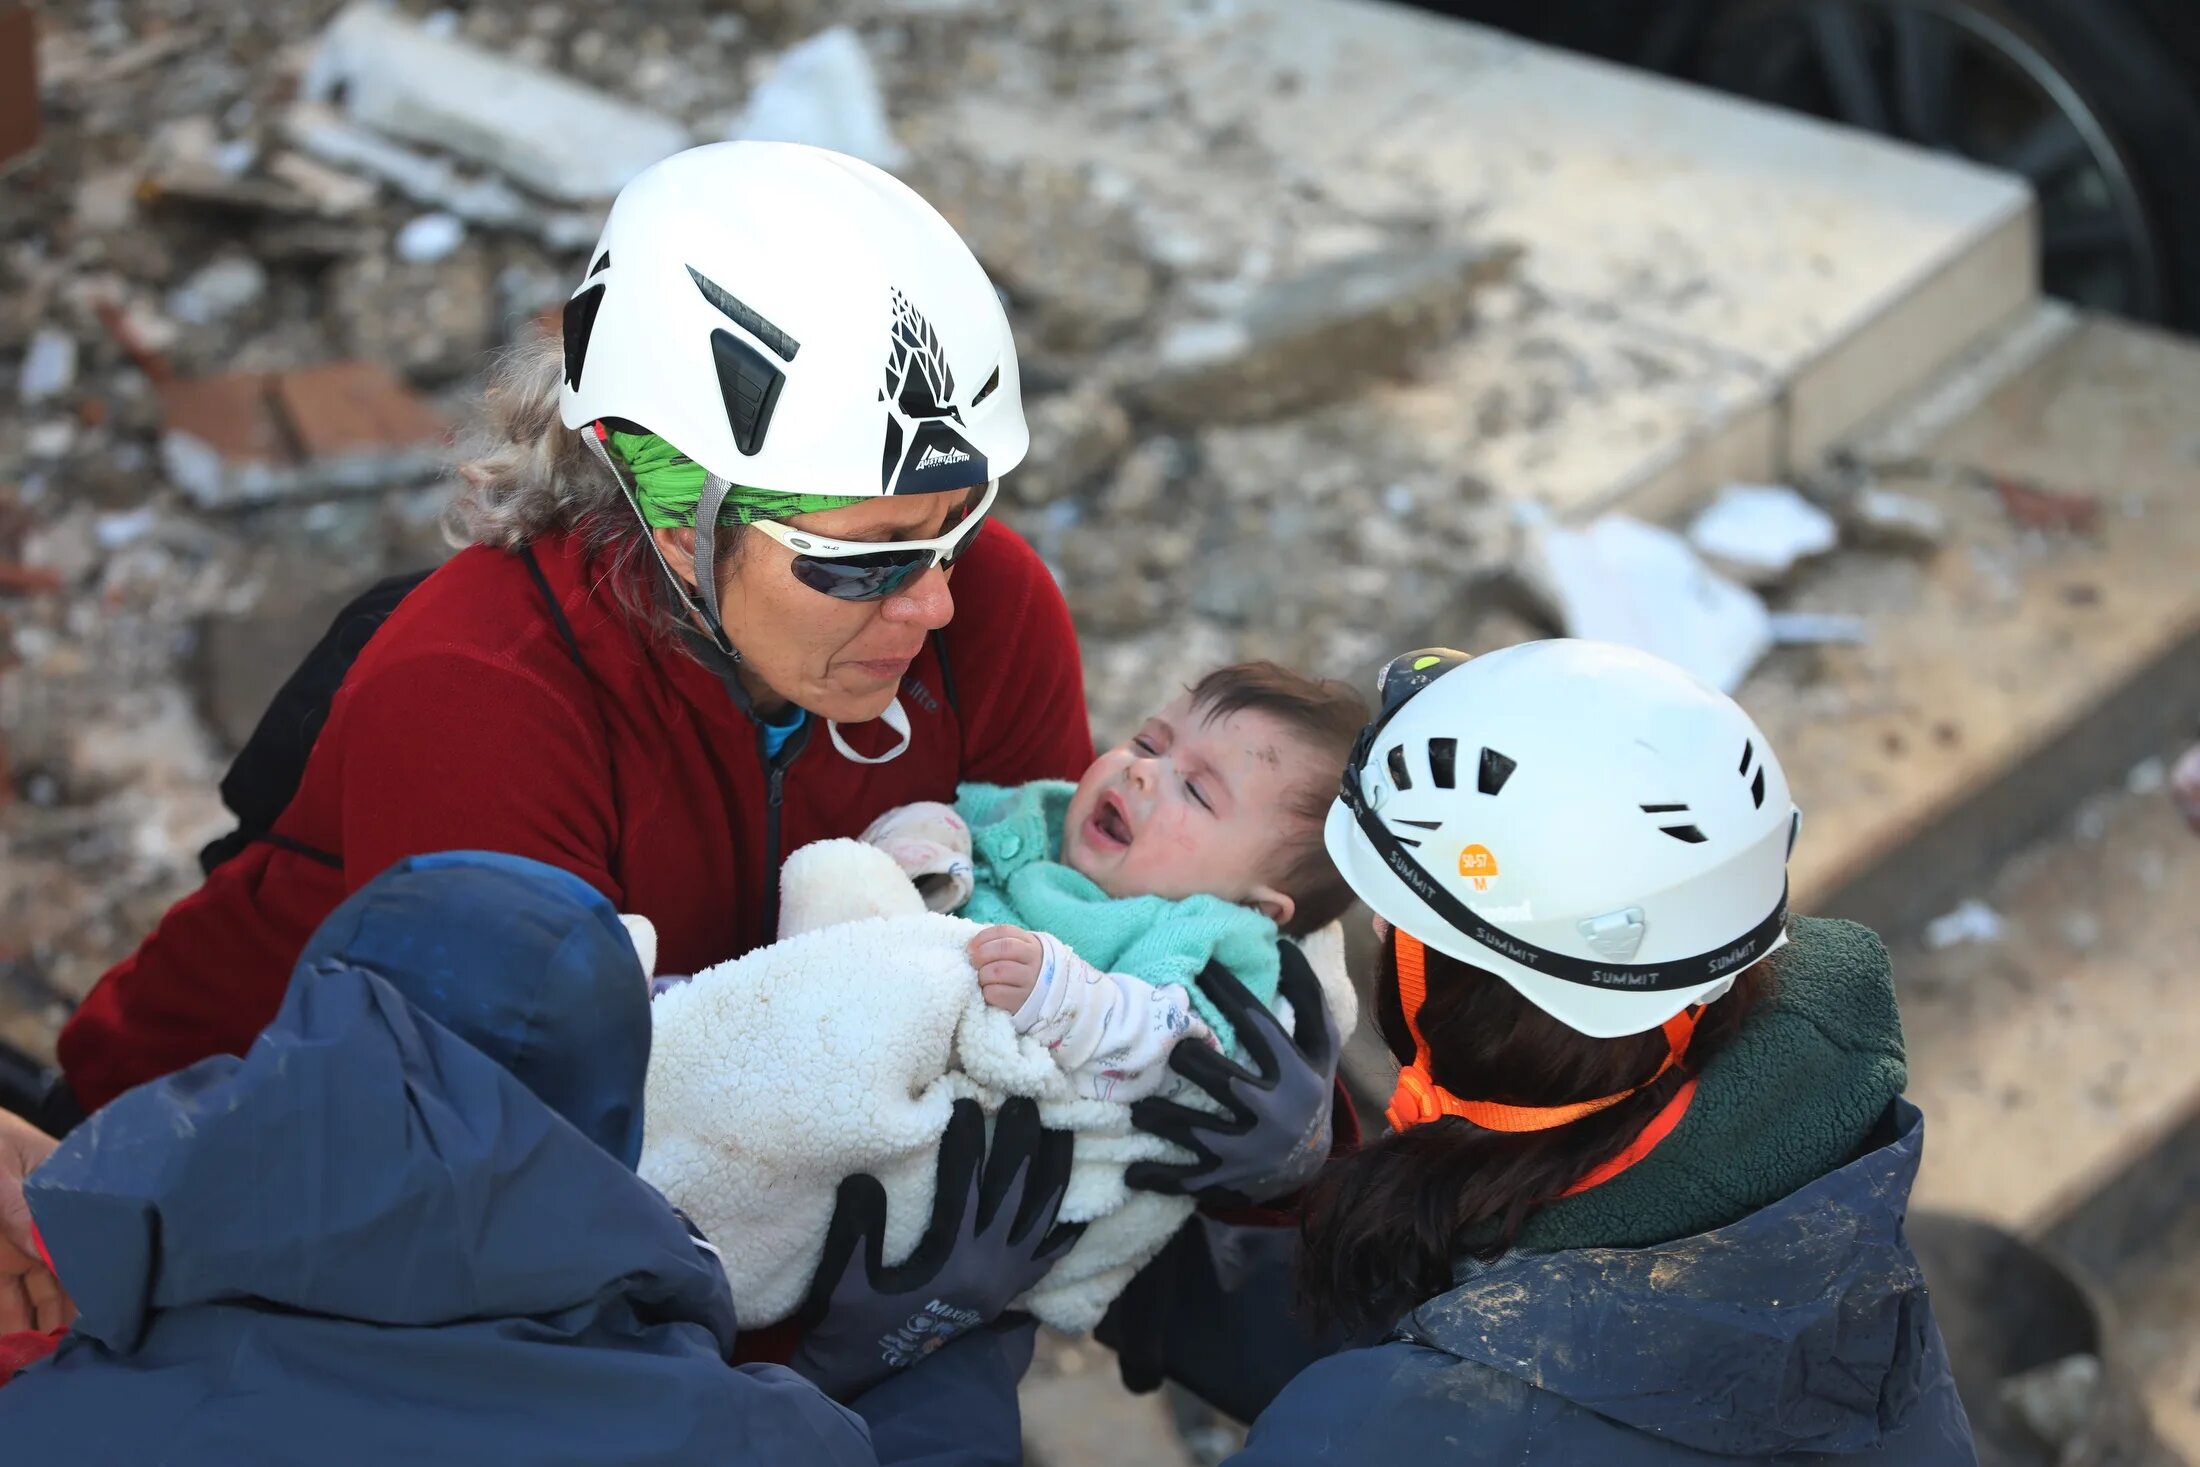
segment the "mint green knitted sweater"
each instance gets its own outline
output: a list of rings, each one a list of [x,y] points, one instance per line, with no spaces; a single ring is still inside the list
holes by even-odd
[[[1037,781],[1014,788],[970,783],[958,788],[956,808],[971,830],[975,889],[960,915],[984,924],[1008,923],[1051,934],[1096,968],[1189,988],[1194,1008],[1214,1031],[1225,1053],[1235,1053],[1235,1037],[1229,1024],[1192,984],[1211,960],[1222,963],[1266,1006],[1273,1007],[1280,969],[1277,925],[1259,911],[1205,894],[1177,900],[1154,896],[1115,898],[1059,859],[1072,784],[1060,781]]]

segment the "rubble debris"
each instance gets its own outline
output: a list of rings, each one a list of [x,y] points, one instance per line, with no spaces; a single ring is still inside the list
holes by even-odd
[[[2019,1420],[2046,1445],[2062,1450],[2079,1442],[2100,1415],[2103,1377],[2101,1360],[2092,1353],[2076,1353],[2013,1376],[1999,1383],[1998,1396]]]
[[[354,215],[368,208],[374,201],[379,191],[376,183],[326,165],[295,151],[284,151],[274,156],[267,164],[267,172],[313,202],[319,214],[335,217]]]
[[[1429,249],[1378,251],[1338,260],[1260,289],[1234,317],[1179,322],[1165,334],[1154,371],[1135,388],[1135,407],[1156,421],[1187,426],[1261,420],[1315,407],[1351,394],[1376,378],[1401,374],[1422,351],[1455,335],[1471,316],[1476,295],[1487,285],[1509,274],[1515,257],[1512,250],[1456,245]]]
[[[345,114],[354,122],[391,137],[445,149],[491,168],[544,197],[575,204],[608,199],[643,169],[690,144],[689,134],[678,122],[561,75],[519,63],[458,38],[439,36],[397,12],[357,3],[341,12],[325,31],[301,88],[306,98],[324,102],[340,91]]]
[[[41,138],[40,86],[37,63],[37,30],[34,16],[23,4],[0,0],[0,169],[31,152]]]
[[[1994,476],[1990,483],[2013,522],[2024,528],[2056,533],[2084,535],[2092,533],[2097,526],[2101,502],[2093,495],[2052,489],[2003,476]]]
[[[1773,643],[1769,615],[1756,594],[1709,569],[1679,534],[1625,516],[1607,515],[1578,531],[1551,524],[1532,525],[1523,576],[1548,604],[1568,636],[1626,644],[1661,656],[1729,693],[1737,688]]]
[[[1846,540],[1862,548],[1914,555],[1932,555],[1944,544],[1948,533],[1947,517],[1937,505],[1918,497],[1866,485],[1847,498],[1838,509]]]
[[[401,228],[394,238],[393,247],[399,259],[410,264],[431,264],[444,259],[457,250],[465,241],[466,231],[464,222],[451,213],[437,212],[418,216]]]
[[[303,105],[293,108],[283,121],[288,138],[307,155],[338,168],[360,170],[387,184],[415,203],[448,212],[478,226],[529,233],[555,251],[584,250],[596,237],[600,223],[592,214],[540,208],[500,177],[467,178],[447,160],[414,151],[347,122],[325,108]]]
[[[1929,950],[1938,951],[1969,942],[1990,943],[2001,940],[2006,924],[1999,913],[1982,900],[1971,898],[1926,925],[1923,935],[1924,944]]]
[[[252,306],[265,295],[268,283],[266,272],[257,260],[246,254],[222,255],[193,274],[169,294],[164,305],[169,316],[188,325],[205,325],[227,319]]]
[[[448,428],[444,421],[385,369],[370,363],[348,361],[277,374],[239,373],[166,383],[159,390],[164,422],[160,456],[168,476],[202,508],[212,509],[293,496],[388,487],[432,477],[442,466]]]
[[[852,155],[891,171],[908,163],[908,152],[893,135],[878,77],[859,36],[842,23],[818,32],[782,53],[752,91],[746,107],[727,135],[739,139],[804,143]]]
[[[1007,298],[1021,356],[1040,364],[1051,354],[1080,354],[1108,346],[1143,327],[1163,287],[1160,270],[1147,255],[1143,231],[1129,206],[1104,196],[1088,172],[1042,159],[1027,159],[1008,166],[984,166],[944,152],[913,160],[910,181],[958,229]]]
[[[466,245],[437,263],[413,264],[377,250],[352,256],[332,269],[327,282],[326,319],[335,330],[334,350],[345,355],[386,363],[417,383],[455,381],[478,369],[501,340],[492,263],[483,249]]]
[[[1023,504],[1040,505],[1083,489],[1120,461],[1131,445],[1132,426],[1128,415],[1103,383],[1093,382],[1068,392],[1034,400],[1026,406],[1032,445],[1021,466],[1004,480],[1004,487]]]
[[[143,333],[124,306],[109,298],[102,297],[93,303],[94,314],[130,359],[149,380],[158,383],[170,380],[173,375],[172,369],[164,356],[147,342]]]
[[[1768,621],[1772,640],[1775,645],[1863,645],[1870,639],[1865,618],[1853,614],[1798,611],[1771,612]]]
[[[2196,744],[2179,758],[2169,774],[2169,785],[2174,802],[2188,824],[2196,833],[2200,833],[2200,744]]]
[[[49,326],[40,328],[33,336],[18,374],[18,395],[25,405],[36,405],[68,392],[76,381],[78,350],[75,338],[68,332]]]
[[[64,582],[59,572],[50,567],[28,565],[0,559],[0,595],[18,596],[56,592],[63,588]]]
[[[2146,758],[2137,763],[2127,772],[2124,785],[2127,792],[2140,798],[2160,793],[2168,784],[2168,765],[2166,759],[2156,756]]]
[[[1689,541],[1710,563],[1747,585],[1764,586],[1782,581],[1799,561],[1832,550],[1839,539],[1835,518],[1787,485],[1730,484],[1695,517],[1688,530]]]

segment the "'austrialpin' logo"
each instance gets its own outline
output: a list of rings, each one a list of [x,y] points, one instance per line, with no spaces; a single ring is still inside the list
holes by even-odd
[[[935,467],[965,462],[970,459],[971,455],[958,448],[942,448],[935,445],[927,449],[914,466],[919,471]]]

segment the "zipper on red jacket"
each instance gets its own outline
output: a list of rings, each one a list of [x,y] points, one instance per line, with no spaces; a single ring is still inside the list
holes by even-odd
[[[780,899],[781,829],[784,778],[788,767],[806,746],[814,715],[808,715],[774,757],[768,752],[762,727],[758,725],[758,748],[765,767],[767,790],[766,826],[766,907],[765,944],[775,940]]]

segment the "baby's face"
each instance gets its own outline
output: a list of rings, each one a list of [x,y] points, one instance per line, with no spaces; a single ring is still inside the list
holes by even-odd
[[[1291,836],[1289,803],[1316,774],[1316,758],[1288,728],[1266,713],[1248,709],[1211,721],[1184,696],[1147,720],[1132,738],[1101,755],[1085,772],[1069,804],[1062,859],[1113,897],[1155,895],[1176,899],[1203,893],[1262,909],[1280,922],[1288,919],[1291,899],[1267,884],[1288,863],[1282,845]]]

